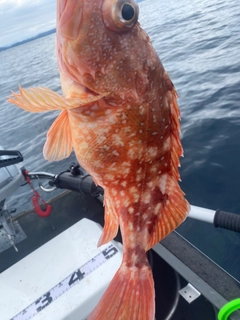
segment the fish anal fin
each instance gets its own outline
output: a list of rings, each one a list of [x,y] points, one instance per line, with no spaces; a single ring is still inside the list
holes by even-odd
[[[105,209],[104,218],[104,230],[103,228],[102,234],[98,242],[98,247],[106,243],[107,243],[116,237],[118,231],[119,225],[118,217],[116,212],[115,211],[110,199],[106,193],[104,200]]]
[[[44,146],[43,153],[46,160],[51,161],[57,161],[61,160],[70,156],[72,149],[72,138],[70,126],[68,116],[68,111],[64,109],[54,122],[50,128],[47,134],[47,140]]]
[[[67,110],[76,108],[81,107],[99,100],[108,94],[104,94],[94,95],[88,94],[87,97],[80,97],[82,96],[71,98],[65,98],[53,91],[47,88],[36,88],[24,89],[19,86],[19,93],[12,92],[12,96],[8,98],[8,102],[12,103],[25,110],[31,112],[39,112],[55,110]]]
[[[148,235],[149,235],[147,244],[146,251],[150,249],[180,225],[186,218],[190,209],[190,205],[184,197],[184,193],[180,188],[177,180],[173,177],[165,173],[161,178],[159,186],[163,195],[164,202],[158,203],[153,209],[156,218],[148,226]]]
[[[154,289],[154,284],[150,266],[146,264],[141,267],[132,266],[128,268],[128,264],[123,262],[98,304],[90,315],[87,320],[131,320],[137,320],[141,319],[148,320],[153,320],[155,315],[155,307],[154,300],[155,296]]]

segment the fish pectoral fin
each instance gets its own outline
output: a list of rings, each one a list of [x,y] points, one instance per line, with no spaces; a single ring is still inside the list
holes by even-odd
[[[134,266],[128,266],[128,262],[123,262],[100,300],[98,304],[86,320],[115,320],[119,319],[124,320],[137,320],[141,319],[146,320],[154,320],[155,313],[154,296],[154,284],[151,269],[146,259],[142,267]]]
[[[55,110],[67,110],[77,108],[94,102],[102,98],[108,94],[90,95],[84,98],[79,97],[71,98],[65,98],[51,90],[47,88],[36,88],[24,89],[19,86],[19,93],[12,92],[12,96],[8,98],[7,101],[18,106],[19,107],[27,111],[34,112],[39,112]]]
[[[51,161],[57,161],[61,160],[70,156],[72,149],[72,138],[70,126],[68,116],[68,111],[64,109],[54,122],[50,128],[47,134],[47,140],[44,146],[43,153],[46,160]]]
[[[114,208],[111,203],[111,199],[105,193],[104,202],[105,207],[104,220],[104,230],[103,228],[102,234],[98,242],[98,247],[106,243],[107,243],[116,237],[118,230],[119,226],[119,222],[117,214],[114,209]]]
[[[156,210],[155,215],[159,218],[151,224],[148,225],[148,233],[149,235],[147,244],[146,251],[150,249],[158,243],[170,233],[178,227],[186,218],[190,209],[190,205],[184,197],[184,194],[180,188],[176,179],[171,176],[166,174],[166,176],[162,178],[165,182],[165,190],[166,194],[164,195],[166,198],[164,202],[154,208]]]

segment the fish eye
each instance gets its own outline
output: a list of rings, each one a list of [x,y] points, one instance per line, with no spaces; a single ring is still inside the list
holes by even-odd
[[[105,25],[110,29],[117,32],[126,31],[131,29],[134,27],[138,20],[139,10],[138,6],[135,0],[104,0],[103,2],[102,9],[103,17]]]
[[[124,20],[129,21],[133,19],[135,14],[135,11],[132,5],[128,3],[124,3],[122,7],[122,17]]]

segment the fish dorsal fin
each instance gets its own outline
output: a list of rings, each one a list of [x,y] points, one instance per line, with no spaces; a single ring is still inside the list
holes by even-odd
[[[54,122],[50,128],[47,134],[47,140],[44,146],[43,153],[46,160],[51,161],[57,161],[61,160],[70,156],[72,149],[72,138],[70,126],[68,116],[68,111],[64,109]]]
[[[96,95],[88,94],[87,97],[82,98],[80,97],[69,98],[65,98],[51,90],[47,88],[36,88],[24,89],[19,86],[19,93],[12,92],[12,97],[9,97],[8,102],[14,104],[23,109],[27,111],[34,112],[39,112],[55,110],[68,110],[86,105],[94,102],[99,100],[108,94],[107,93],[103,94]]]

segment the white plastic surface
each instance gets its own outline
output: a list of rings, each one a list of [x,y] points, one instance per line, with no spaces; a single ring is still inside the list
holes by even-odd
[[[84,264],[97,255],[110,245],[104,245],[97,249],[97,243],[102,231],[101,227],[97,224],[87,219],[84,219],[79,222],[56,237],[8,269],[0,275],[0,320],[9,320],[31,304]],[[32,318],[36,320],[44,319],[49,320],[85,320],[95,306],[117,270],[121,263],[122,257],[122,248],[120,244],[113,242],[111,243],[120,251],[86,277]]]
[[[191,205],[191,209],[188,217],[213,224],[214,218],[216,212],[213,210],[203,208]]]

